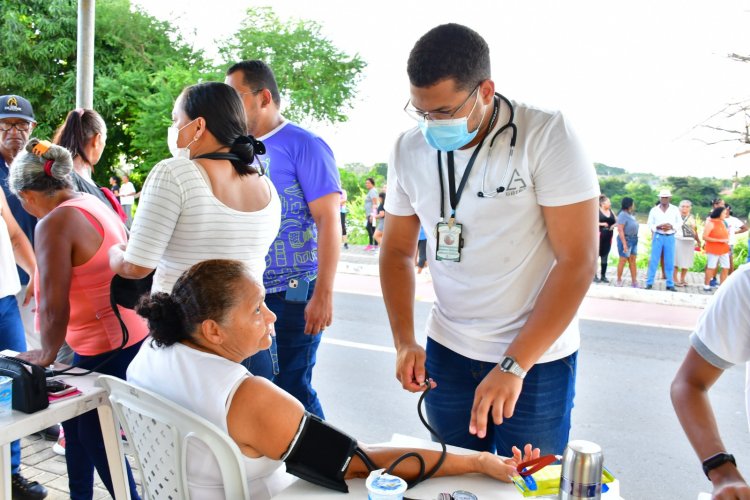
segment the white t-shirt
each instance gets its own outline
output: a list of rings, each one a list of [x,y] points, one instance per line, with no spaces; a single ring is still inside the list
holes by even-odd
[[[271,192],[271,202],[261,210],[253,212],[241,212],[228,207],[215,197],[199,170],[192,161],[182,158],[171,158],[158,163],[149,174],[142,191],[141,199],[125,254],[125,261],[144,267],[156,269],[151,292],[169,292],[180,275],[196,263],[211,259],[236,259],[244,262],[257,278],[263,276],[266,255],[279,230],[281,209],[278,194],[266,175],[262,177]]]
[[[16,266],[14,254],[8,228],[2,216],[3,207],[0,205],[0,298],[14,295],[20,291],[21,286]]]
[[[718,368],[725,370],[740,363],[746,363],[746,401],[748,421],[750,426],[750,265],[744,265],[735,270],[717,292],[699,320],[696,329],[690,337],[691,345],[705,360]]]
[[[655,206],[650,210],[647,222],[651,231],[669,235],[675,233],[677,229],[680,229],[682,225],[682,217],[678,208],[674,205],[670,204],[664,212],[659,205]],[[656,227],[666,223],[672,224],[672,229],[668,231],[657,230]]]
[[[120,186],[119,192],[121,205],[133,205],[135,199],[133,195],[137,192],[136,191],[134,185],[130,182],[126,182]]]
[[[724,220],[727,224],[729,233],[729,245],[734,246],[737,242],[737,238],[736,231],[742,228],[743,222],[739,219],[733,216],[730,216]]]
[[[514,103],[517,140],[511,166],[506,170],[509,152],[510,129],[498,136],[492,149],[487,146],[492,134],[508,121],[510,109],[503,103],[495,126],[478,155],[457,209],[456,222],[463,224],[464,245],[460,262],[436,261],[435,256],[435,228],[440,218],[440,185],[437,170],[437,151],[429,146],[417,128],[404,132],[397,141],[388,168],[389,189],[384,208],[389,213],[400,216],[417,215],[427,235],[428,256],[436,299],[426,326],[427,334],[437,342],[466,357],[489,362],[498,362],[527,320],[555,262],[541,208],[563,206],[595,198],[600,194],[594,166],[587,158],[577,137],[561,114]],[[562,358],[576,351],[579,345],[578,320],[574,319],[565,331],[538,361],[547,362]],[[457,186],[475,148],[455,152],[456,180]],[[485,191],[504,185],[506,191],[493,198],[478,198],[486,165]],[[450,210],[446,157],[443,153],[446,218]]]
[[[241,382],[251,375],[244,366],[213,354],[200,351],[178,343],[168,347],[152,347],[151,340],[147,339],[127,369],[127,380],[131,383],[160,395],[209,421],[228,434],[227,414],[235,393]],[[191,498],[209,500],[225,498],[220,471],[216,458],[202,441],[189,439],[187,451],[187,477]],[[251,499],[268,500],[288,485],[294,479],[286,473],[283,462],[265,457],[253,458],[242,456]]]

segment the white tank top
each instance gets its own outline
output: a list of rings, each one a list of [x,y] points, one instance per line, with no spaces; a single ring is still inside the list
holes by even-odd
[[[157,393],[213,423],[228,433],[226,417],[233,396],[241,382],[252,375],[241,365],[216,355],[200,351],[179,343],[166,347],[151,346],[151,340],[148,336],[127,370],[127,380],[135,385]],[[187,454],[187,473],[191,499],[212,500],[225,498],[218,462],[205,444],[196,440],[189,443]],[[283,462],[265,457],[253,458],[243,456],[250,496],[254,500],[268,500],[292,482],[293,478],[285,472]]]
[[[16,267],[13,250],[8,228],[2,216],[3,206],[0,204],[0,299],[7,296],[14,295],[20,291],[21,286]]]

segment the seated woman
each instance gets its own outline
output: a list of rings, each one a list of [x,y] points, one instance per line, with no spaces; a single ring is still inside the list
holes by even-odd
[[[253,376],[239,362],[270,345],[275,315],[264,305],[264,288],[241,262],[229,260],[208,260],[195,265],[177,280],[171,294],[159,293],[143,298],[136,310],[148,320],[152,341],[146,343],[128,368],[128,381],[161,395],[210,421],[229,434],[243,453],[251,498],[255,500],[269,499],[288,482],[283,471],[282,460],[289,466],[290,454],[297,458],[296,448],[313,432],[297,433],[311,418],[297,400],[262,377]],[[436,475],[453,475],[477,472],[507,482],[522,458],[522,452],[514,447],[514,458],[505,460],[487,451],[470,455],[448,455]],[[192,443],[188,451],[188,481],[191,494],[205,498],[222,498],[223,492],[218,466],[212,455],[200,443]],[[377,448],[358,443],[376,466],[384,468],[409,449]],[[343,478],[364,477],[369,473],[365,463],[355,454],[345,467]],[[418,468],[415,460],[407,460],[397,466],[393,473],[407,480],[416,479]],[[440,452],[421,450],[428,471],[440,457]],[[539,451],[526,444],[524,458],[538,457]]]
[[[73,161],[68,149],[32,138],[24,150],[15,159],[10,169],[9,188],[20,200],[25,210],[39,219],[35,232],[35,245],[37,268],[34,280],[37,303],[37,319],[43,349],[22,353],[19,357],[44,367],[52,363],[64,341],[74,350],[74,364],[86,368],[96,368],[98,372],[124,378],[126,369],[148,333],[145,322],[132,310],[121,310],[121,316],[129,332],[129,340],[124,348],[112,353],[122,345],[123,334],[120,324],[110,305],[110,282],[115,274],[109,269],[108,248],[126,241],[125,227],[114,212],[92,195],[76,191],[72,181]],[[92,411],[63,423],[66,440],[66,458],[71,499],[92,498],[95,467],[109,492],[113,493],[97,412]],[[131,498],[139,498],[132,476],[128,467]]]

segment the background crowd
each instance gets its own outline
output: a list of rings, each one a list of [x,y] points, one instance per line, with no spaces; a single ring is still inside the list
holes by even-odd
[[[696,255],[705,255],[703,291],[711,292],[721,285],[740,263],[735,262],[735,248],[739,235],[748,231],[748,225],[733,215],[732,210],[720,197],[711,201],[709,216],[700,223],[692,212],[693,206],[691,200],[681,200],[678,206],[672,205],[672,195],[669,189],[662,189],[659,194],[659,201],[650,210],[643,234],[640,230],[641,225],[633,215],[636,209],[634,201],[631,197],[622,197],[620,212],[615,216],[609,199],[605,194],[599,197],[599,258],[600,272],[594,276],[594,282],[610,283],[606,273],[613,240],[616,242],[618,259],[615,286],[623,286],[623,272],[627,264],[630,272],[630,287],[641,288],[637,275],[637,260],[639,244],[648,251],[648,268],[644,288],[652,290],[659,268],[661,279],[666,280],[666,290],[671,292],[687,285],[687,273],[695,267]]]

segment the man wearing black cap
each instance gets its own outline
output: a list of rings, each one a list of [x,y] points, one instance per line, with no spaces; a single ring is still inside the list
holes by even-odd
[[[36,218],[25,211],[22,207],[19,199],[9,191],[7,179],[10,165],[18,152],[24,147],[36,123],[31,104],[25,98],[15,95],[0,96],[0,182],[12,213],[21,228],[33,245],[33,240]],[[26,306],[22,306],[27,292],[29,277],[22,269],[18,267],[19,276],[22,284],[22,288],[17,297],[23,320],[27,339],[34,333],[32,308],[34,304],[30,303]],[[28,294],[34,291],[29,289]]]
[[[25,98],[15,95],[0,96],[0,182],[13,215],[23,231],[32,243],[36,219],[24,210],[18,198],[10,193],[7,180],[10,165],[15,157],[25,145],[36,123],[31,105]],[[20,441],[15,441],[11,446],[11,461],[12,495],[13,499],[41,499],[47,497],[47,490],[36,481],[27,481],[20,473]],[[32,304],[23,307],[27,293],[33,293],[33,287],[29,286],[29,276],[22,269],[18,268],[22,288],[17,296],[19,307],[25,320],[23,325],[27,335],[33,332],[33,322]],[[26,338],[10,339],[5,337],[4,332],[0,332],[0,349],[26,350]],[[30,317],[32,321],[25,321]]]

